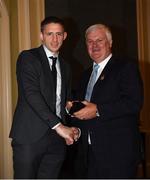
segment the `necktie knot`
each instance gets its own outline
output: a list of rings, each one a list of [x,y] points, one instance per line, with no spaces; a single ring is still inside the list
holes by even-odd
[[[52,65],[56,65],[56,63],[57,57],[50,56],[49,58],[52,59]]]
[[[94,64],[93,70],[95,71],[98,70],[99,66],[99,64]]]

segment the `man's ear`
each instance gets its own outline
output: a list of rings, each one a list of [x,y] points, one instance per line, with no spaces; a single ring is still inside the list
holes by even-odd
[[[112,48],[112,45],[113,41],[111,40],[110,44],[110,48]]]
[[[41,31],[40,36],[40,40],[43,41],[43,33]]]
[[[67,32],[64,32],[64,41],[67,37]]]

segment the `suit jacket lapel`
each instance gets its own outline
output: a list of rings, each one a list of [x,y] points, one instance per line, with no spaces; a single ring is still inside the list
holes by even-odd
[[[101,81],[106,80],[104,79],[108,77],[106,76],[108,76],[110,71],[111,71],[113,64],[114,64],[113,57],[111,57],[111,58],[106,65],[103,70],[99,77],[97,82],[103,82]]]
[[[46,54],[43,48],[43,46],[40,46],[39,49],[39,58],[41,62],[43,68],[46,78],[46,79],[50,81],[50,85],[51,84],[53,83],[52,74],[49,64]]]
[[[65,70],[65,67],[63,62],[63,58],[62,60],[60,56],[59,59],[60,66],[61,78],[61,97],[65,97],[65,93],[64,95],[65,91],[66,85]]]
[[[48,60],[45,52],[43,48],[43,46],[40,46],[38,49],[38,57],[40,61],[43,68],[44,77],[45,77],[44,81],[46,82],[46,92],[45,90],[46,94],[45,92],[46,97],[45,99],[49,105],[51,104],[55,104],[55,102],[52,103],[49,102],[49,100],[52,100],[52,97],[55,97],[55,91],[54,85],[53,83],[52,74]],[[55,101],[55,98],[53,100]]]

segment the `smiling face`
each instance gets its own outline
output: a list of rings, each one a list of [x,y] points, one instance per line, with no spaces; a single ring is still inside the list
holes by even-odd
[[[89,29],[86,33],[86,42],[87,48],[89,55],[93,61],[94,60],[97,63],[99,63],[103,61],[111,52],[112,42],[111,37],[109,33],[107,33],[107,29],[103,27],[95,26],[96,27],[92,26],[94,27],[90,28]]]
[[[42,43],[52,52],[55,54],[56,52],[57,54],[59,50],[67,36],[67,34],[68,33],[64,32],[64,29],[61,24],[57,23],[48,23],[50,24],[45,25],[43,31],[42,31],[40,36],[41,36]]]

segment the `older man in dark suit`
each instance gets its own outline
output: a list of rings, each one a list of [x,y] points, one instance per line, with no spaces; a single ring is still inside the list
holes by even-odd
[[[64,28],[64,24],[62,20],[56,17],[46,17],[41,23],[41,36],[42,44],[40,47],[24,51],[20,53],[17,63],[17,71],[18,93],[18,101],[13,120],[12,128],[9,136],[12,138],[13,157],[14,167],[14,178],[21,179],[23,178],[30,179],[40,178],[45,179],[57,178],[65,156],[66,147],[66,143],[69,145],[73,143],[78,137],[78,128],[70,127],[65,126],[65,110],[66,102],[70,97],[70,69],[68,65],[61,57],[59,53],[59,50],[67,36]]]
[[[76,178],[134,178],[136,173],[136,167],[139,159],[140,133],[139,135],[138,125],[139,115],[143,102],[143,87],[137,63],[130,62],[126,59],[119,59],[114,57],[111,51],[112,45],[112,35],[110,29],[106,26],[102,24],[96,24],[91,26],[87,29],[85,34],[88,53],[93,62],[93,66],[84,72],[80,84],[78,92],[78,99],[86,106],[72,115],[72,124],[81,128],[82,135],[76,145],[77,153],[77,157],[75,157],[76,167]],[[68,109],[72,106],[72,102],[68,102]]]

